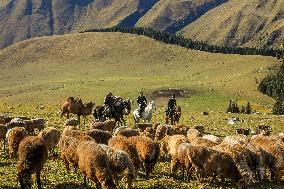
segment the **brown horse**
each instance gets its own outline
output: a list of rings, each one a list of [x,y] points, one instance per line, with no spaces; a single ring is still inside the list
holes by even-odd
[[[181,116],[181,107],[179,106],[175,106],[175,108],[174,108],[172,113],[167,113],[165,117],[165,121],[167,125],[168,124],[170,119],[171,125],[173,125],[179,123],[179,120]]]

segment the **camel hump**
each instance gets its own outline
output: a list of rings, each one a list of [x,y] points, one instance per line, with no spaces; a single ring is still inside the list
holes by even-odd
[[[81,97],[76,97],[75,102],[79,103],[83,103]]]
[[[66,101],[69,102],[74,102],[74,97],[68,97]]]

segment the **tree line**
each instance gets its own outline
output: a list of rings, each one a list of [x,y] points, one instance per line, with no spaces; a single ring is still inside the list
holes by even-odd
[[[204,42],[196,41],[183,37],[183,35],[173,34],[168,33],[163,31],[158,31],[151,28],[139,27],[112,27],[114,28],[94,29],[87,30],[80,33],[89,32],[118,32],[134,34],[146,36],[165,43],[170,44],[176,45],[190,49],[198,50],[213,53],[231,54],[250,55],[254,55],[271,56],[280,58],[284,55],[284,50],[272,48],[259,48],[239,47],[235,47],[221,46],[209,44]]]
[[[260,92],[261,92],[275,99],[276,99],[276,103],[274,105],[273,110],[273,114],[280,115],[284,115],[284,59],[283,62],[279,70],[269,75],[263,79],[260,83],[258,88]]]

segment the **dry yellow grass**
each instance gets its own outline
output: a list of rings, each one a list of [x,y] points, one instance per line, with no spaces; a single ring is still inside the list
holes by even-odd
[[[283,0],[268,1],[256,0],[232,0],[212,10],[207,13],[191,25],[183,29],[185,36],[198,40],[220,45],[257,47],[270,46],[283,48],[284,37],[284,11],[283,13],[284,4]]]

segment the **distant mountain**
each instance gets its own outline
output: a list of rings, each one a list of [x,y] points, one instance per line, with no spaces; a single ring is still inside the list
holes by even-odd
[[[92,28],[97,28],[112,27],[118,25],[121,21],[138,12],[144,12],[151,8],[152,5],[156,3],[157,0],[0,0],[0,48],[2,48],[22,40],[38,36],[43,36],[57,34],[71,33],[86,30]],[[144,15],[136,15],[137,20]]]
[[[45,36],[72,33],[95,28],[107,28],[115,26],[127,26],[131,27],[136,26],[150,27],[155,29],[173,33],[180,31],[186,37],[196,40],[219,45],[234,46],[263,47],[283,47],[284,39],[284,0],[0,0],[0,48],[6,47],[14,43],[27,39],[39,36]]]
[[[264,47],[283,47],[284,41],[284,0],[231,0],[221,5],[210,11],[193,23],[183,29],[185,36],[198,40],[220,45],[235,46]]]
[[[166,31],[172,33],[174,33],[182,29],[196,20],[208,11],[218,6],[223,3],[229,0],[160,0],[145,16],[140,19],[136,25],[139,26],[150,27],[154,29]]]

